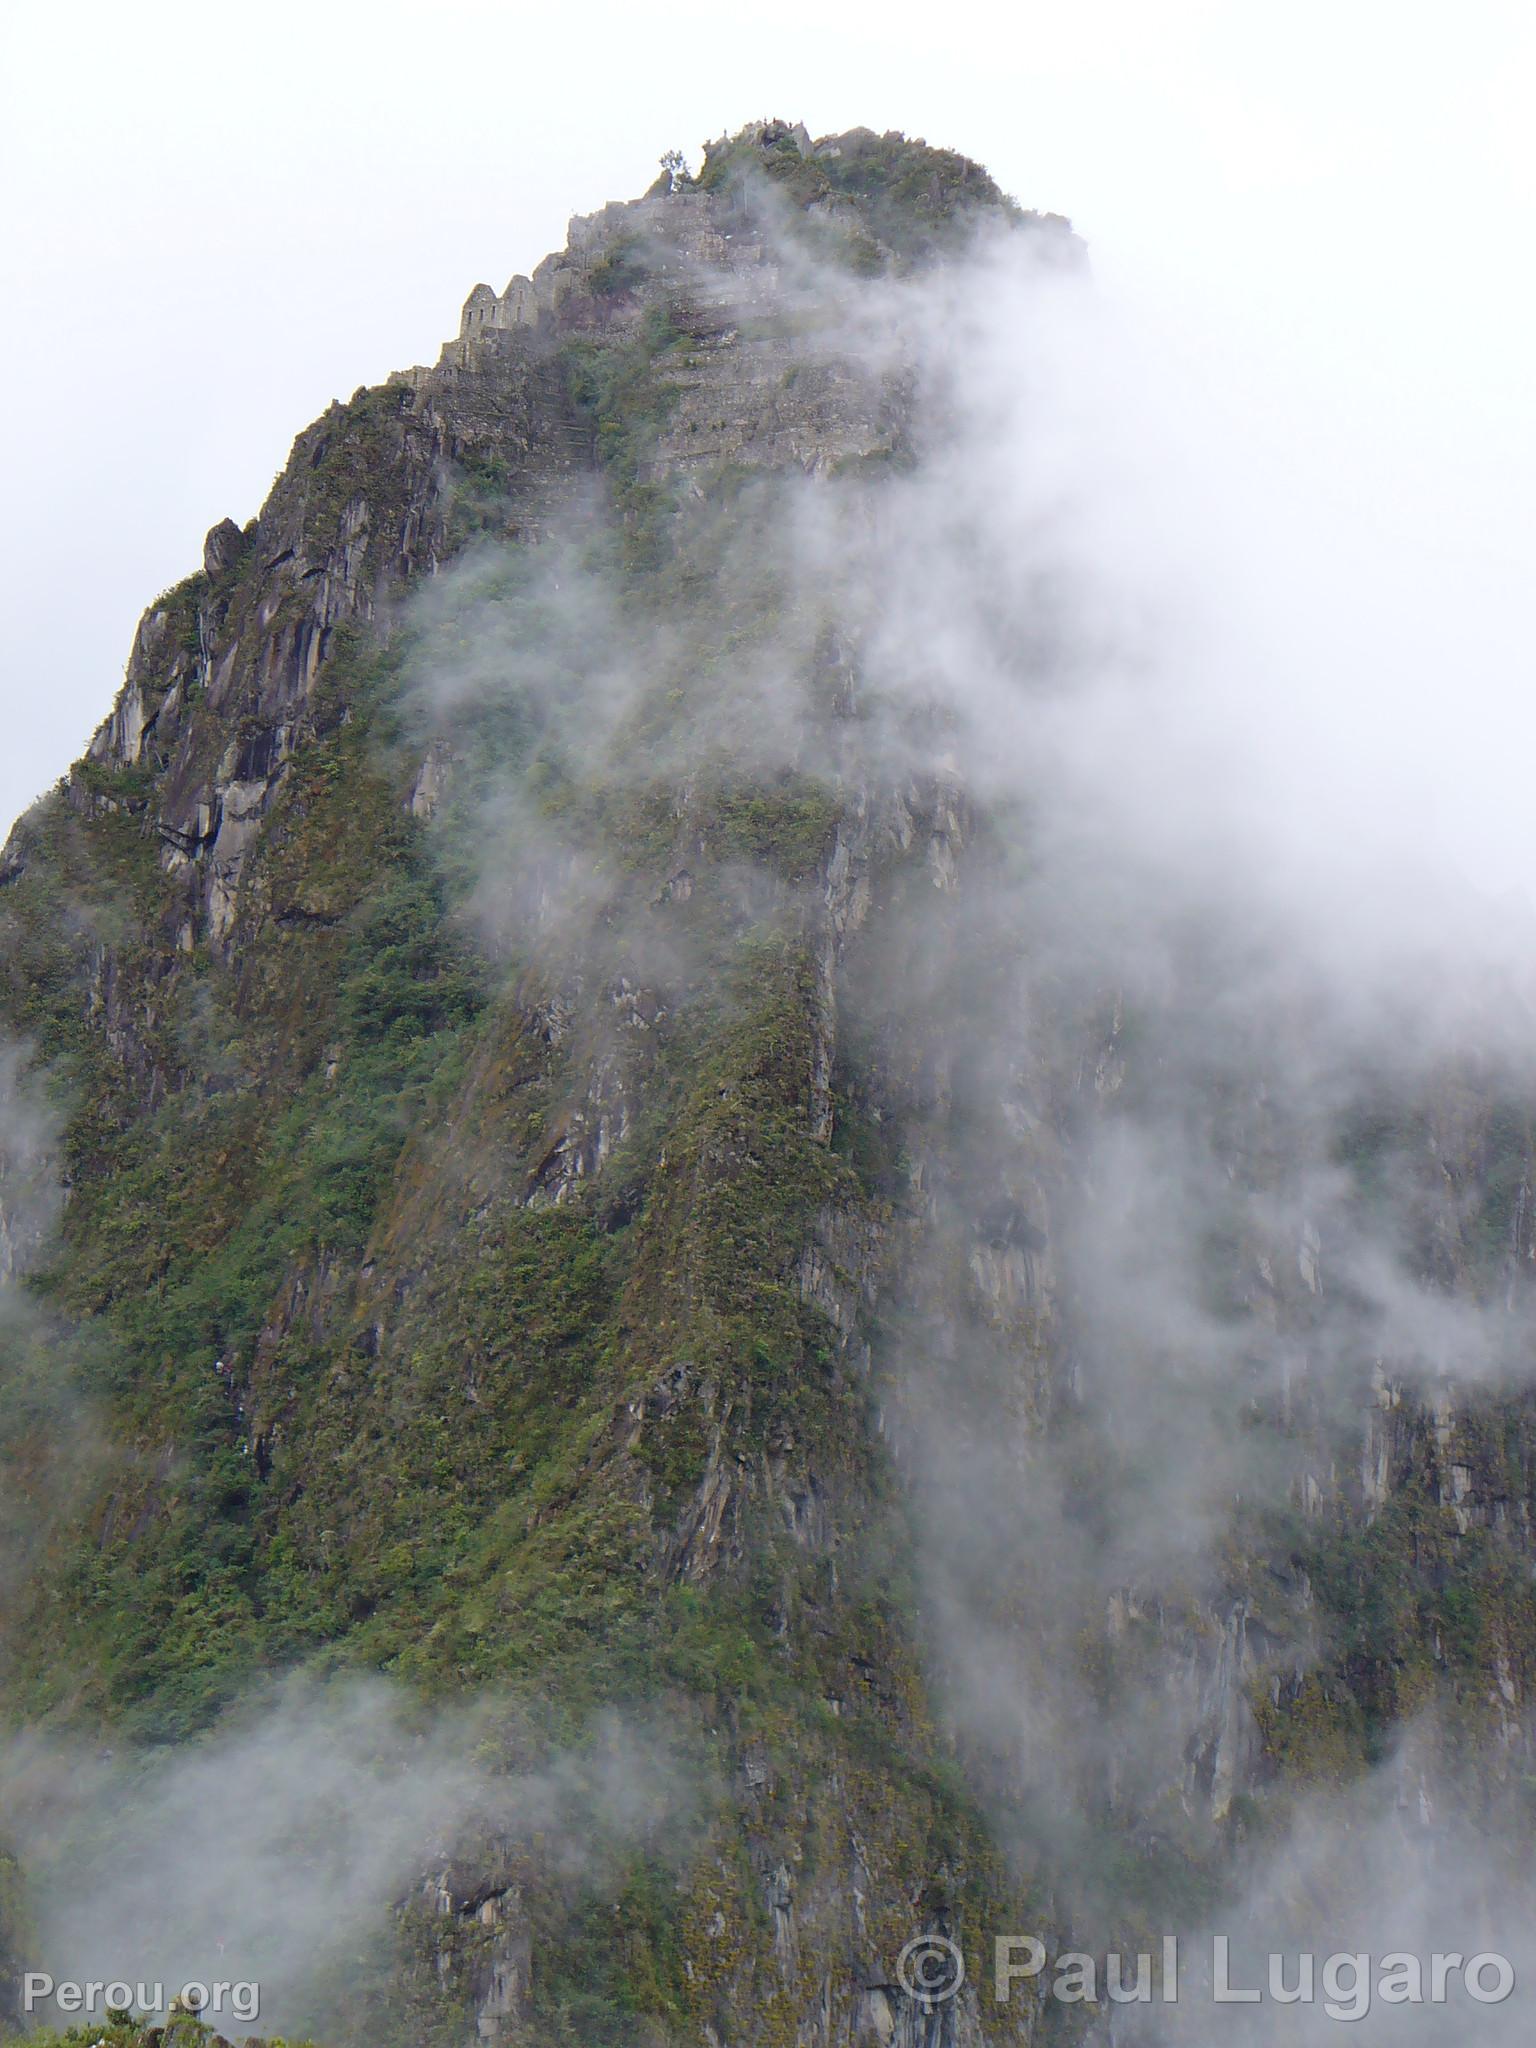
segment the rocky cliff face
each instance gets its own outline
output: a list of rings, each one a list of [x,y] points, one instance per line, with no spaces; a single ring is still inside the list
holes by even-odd
[[[480,1793],[392,1858],[367,1959],[280,1962],[291,2015],[370,2038],[843,2044],[1035,2039],[1104,2022],[983,1981],[995,1933],[1038,1931],[1099,1947],[1207,1919],[1313,1787],[1362,1780],[1405,1719],[1434,1708],[1454,1734],[1391,1763],[1407,1798],[1455,1767],[1474,1806],[1507,1798],[1529,1768],[1531,1412],[1520,1395],[1425,1394],[1412,1345],[1384,1340],[1344,1259],[1383,1178],[1443,1299],[1513,1302],[1531,1263],[1529,1107],[1490,1062],[1383,1091],[1357,1073],[1333,1087],[1326,1186],[1278,1015],[1267,1038],[1220,1014],[1223,962],[1193,955],[1160,991],[1091,945],[1072,955],[1019,862],[1030,844],[939,697],[880,695],[898,660],[867,604],[887,513],[944,466],[946,293],[980,234],[1049,275],[1078,261],[1065,224],[1018,213],[973,164],[909,141],[766,126],[712,148],[701,173],[573,225],[568,249],[499,295],[477,286],[438,365],[356,394],[303,433],[258,520],[209,532],[202,569],[144,615],[114,709],[67,783],[15,828],[0,867],[6,1026],[53,1105],[0,1173],[0,1260],[33,1273],[14,1294],[6,1466],[31,1503],[26,1571],[1,1576],[9,1715],[134,1745],[193,1744],[230,1723],[273,1669],[378,1670],[428,1704],[477,1699],[494,1781],[559,1770],[584,1788],[562,1824],[487,1823]],[[896,1960],[911,1937],[941,1934],[967,1950],[974,1978],[956,1999],[923,2000]],[[10,1191],[43,1157],[68,1193],[52,1248]],[[1165,1201],[1138,1165],[1174,1106],[1188,1183]],[[36,1385],[61,1386],[92,1454],[61,1458]],[[615,1713],[645,1739],[601,1769]]]

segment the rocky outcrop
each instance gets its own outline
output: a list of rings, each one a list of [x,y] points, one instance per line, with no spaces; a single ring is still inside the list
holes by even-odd
[[[157,784],[153,821],[165,870],[179,879],[178,943],[228,949],[240,912],[242,878],[304,726],[317,715],[312,694],[339,633],[387,615],[393,594],[434,571],[464,536],[454,528],[468,478],[492,477],[498,530],[535,535],[595,465],[594,426],[571,401],[567,352],[572,343],[623,343],[658,318],[680,342],[667,361],[667,417],[645,460],[649,479],[674,485],[727,464],[820,472],[891,453],[901,442],[907,397],[903,375],[873,342],[850,346],[843,310],[799,267],[777,188],[725,175],[745,151],[836,164],[878,139],[860,134],[811,146],[800,131],[767,124],[715,147],[701,180],[572,221],[568,246],[498,296],[481,284],[466,301],[459,335],[433,369],[412,369],[332,410],[297,439],[287,467],[258,519],[242,532],[227,518],[208,533],[202,574],[163,597],[141,620],[118,702],[91,744],[90,759],[115,768],[152,771]],[[873,261],[891,258],[853,200],[829,190],[789,215],[854,235]],[[410,800],[417,816],[430,812],[439,771],[428,762]],[[1038,231],[1063,238],[1062,224],[1041,220]]]

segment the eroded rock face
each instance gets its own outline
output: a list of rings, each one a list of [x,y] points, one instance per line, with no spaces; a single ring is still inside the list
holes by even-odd
[[[57,1119],[21,1047],[0,1044],[0,1292],[14,1287],[37,1261],[56,1222],[62,1198],[59,1180]]]
[[[785,240],[782,202],[744,205],[738,186],[682,187],[572,221],[567,248],[497,295],[478,285],[464,307],[460,334],[433,369],[413,369],[329,412],[298,438],[288,465],[257,521],[244,531],[225,519],[206,536],[203,572],[144,614],[117,703],[90,746],[92,760],[155,773],[154,823],[166,868],[180,877],[184,939],[227,950],[239,916],[242,873],[275,796],[337,633],[385,616],[393,594],[435,569],[459,543],[449,480],[468,465],[494,468],[500,530],[536,534],[595,466],[594,425],[572,402],[568,368],[571,343],[623,343],[656,318],[687,342],[667,362],[668,418],[645,459],[648,480],[673,485],[733,463],[774,471],[824,472],[889,453],[900,443],[908,395],[902,370],[884,360],[873,336],[850,342],[844,307],[826,301],[825,274],[808,279]],[[873,257],[881,251],[854,201],[828,193],[810,209],[835,236],[857,235]],[[433,806],[440,769],[427,763],[411,803],[422,816]],[[802,153],[836,159],[860,140],[841,137]],[[771,123],[745,140],[769,152],[784,145]]]

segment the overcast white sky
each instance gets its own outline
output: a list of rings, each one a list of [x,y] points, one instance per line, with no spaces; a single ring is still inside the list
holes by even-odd
[[[1283,382],[1276,419],[1338,444],[1340,491],[1357,493],[1363,516],[1391,521],[1397,502],[1447,506],[1440,547],[1484,556],[1488,575],[1529,580],[1536,364],[1536,12],[1498,0],[1429,7],[1425,0],[1094,0],[981,8],[785,1],[747,17],[728,5],[517,7],[476,0],[306,0],[250,8],[65,3],[8,10],[0,53],[0,168],[7,197],[6,441],[0,675],[0,813],[6,821],[65,768],[110,704],[139,610],[198,563],[207,526],[256,511],[296,432],[332,398],[437,353],[474,281],[500,285],[563,241],[567,216],[644,189],[660,155],[773,113],[826,130],[897,127],[978,156],[1023,203],[1069,213],[1093,246],[1097,274],[1188,351],[1211,354],[1237,403],[1262,407]]]

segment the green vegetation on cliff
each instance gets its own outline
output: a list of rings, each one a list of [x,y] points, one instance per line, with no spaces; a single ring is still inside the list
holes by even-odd
[[[1207,1579],[1141,1605],[1114,1543],[1148,1470],[1073,1348],[1095,1305],[1051,1260],[1050,1212],[1095,1179],[1090,1142],[1166,1086],[1170,1049],[1116,998],[1113,1029],[1042,973],[1020,1006],[1008,922],[966,924],[970,903],[1025,895],[1006,831],[956,795],[942,716],[912,713],[885,759],[830,583],[799,572],[841,517],[861,533],[913,474],[902,377],[844,361],[800,304],[777,306],[756,256],[709,301],[698,273],[746,231],[833,265],[837,293],[913,277],[962,248],[978,221],[1031,224],[966,158],[864,130],[819,144],[774,121],[709,149],[703,168],[572,250],[539,320],[460,340],[440,366],[358,394],[305,431],[259,522],[211,534],[208,566],[152,606],[104,738],[14,833],[0,875],[0,1023],[25,1050],[40,1142],[62,1195],[0,1332],[0,1712],[6,1724],[150,1758],[232,1724],[274,1673],[383,1674],[426,1716],[477,1700],[477,1756],[503,1778],[596,1766],[612,1719],[663,1730],[687,1810],[576,1854],[552,1822],[492,1843],[432,1842],[437,1877],[405,1873],[339,2001],[336,2039],[598,2044],[715,2040],[788,2048],[835,2002],[842,2039],[884,2039],[915,2010],[891,1969],[914,1931],[1044,1926],[1073,1886],[1123,1928],[1207,1910],[1229,1853],[1277,1825],[1296,1786],[1349,1784],[1431,1708],[1473,1752],[1498,1701],[1536,1675],[1536,1608],[1518,1526],[1536,1485],[1526,1412],[1490,1401],[1451,1423],[1380,1403],[1387,1480],[1366,1508],[1352,1476],[1313,1514],[1237,1506]],[[1469,1087],[1454,1138],[1425,1140],[1429,1109],[1392,1101],[1344,1122],[1334,1163],[1362,1213],[1399,1186],[1399,1152],[1454,1183],[1457,1235],[1426,1196],[1416,1246],[1438,1286],[1476,1296],[1526,1252],[1531,1117],[1492,1085]],[[988,1653],[1004,1637],[1120,1734],[1177,1656],[1208,1720],[1163,1780],[1107,1769],[1036,1807],[1002,1735],[1017,1667]],[[1258,1256],[1234,1199],[1202,1239],[1202,1309],[1244,1356],[1261,1307],[1305,1345],[1315,1298]],[[1200,1100],[1236,1190],[1263,1151],[1252,1089],[1207,1076]],[[1269,1429],[1278,1465],[1338,1426],[1264,1393],[1245,1398],[1218,1450]],[[924,1550],[929,1427],[961,1460],[947,1582]],[[112,2020],[46,2048],[205,2048],[205,2030]],[[1031,2039],[1032,2006],[979,2013],[987,2040]],[[0,1916],[15,1951],[26,1887],[5,1861]],[[1035,1489],[1058,1505],[1057,1548],[1030,1549]],[[1244,1782],[1221,1746],[1241,1723],[1257,1759]],[[814,488],[825,524],[808,544],[792,513]],[[1164,1420],[1198,1406],[1173,1361]],[[1471,1474],[1489,1514],[1457,1514]],[[17,1183],[0,1178],[8,1248]]]

